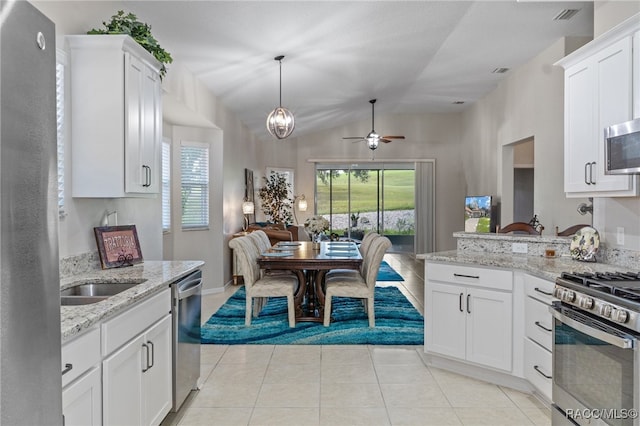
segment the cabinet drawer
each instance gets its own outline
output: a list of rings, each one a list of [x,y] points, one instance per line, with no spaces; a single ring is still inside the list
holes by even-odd
[[[102,324],[102,355],[106,356],[137,335],[141,333],[161,318],[171,312],[171,298],[170,289],[168,288],[160,293],[138,304],[133,305],[130,309],[116,317]]]
[[[553,291],[555,286],[555,282],[550,281],[526,274],[525,273],[524,278],[525,295],[532,297],[546,303],[546,304],[550,305],[552,301],[557,300],[553,296]]]
[[[62,387],[66,386],[93,366],[99,363],[101,359],[100,352],[100,329],[96,328],[83,334],[62,346],[61,354],[62,354],[61,360],[62,362],[61,371],[69,370],[62,376]]]
[[[524,361],[525,377],[540,393],[544,397],[551,402],[552,384],[552,353],[525,337],[524,342]]]
[[[550,351],[552,350],[552,317],[548,310],[549,309],[548,305],[530,297],[526,297],[525,304],[525,325],[526,337],[527,337],[536,342]]]
[[[488,269],[476,267],[449,264],[427,263],[425,267],[426,278],[429,280],[483,287],[508,291],[512,291],[513,282],[512,271],[502,270]]]

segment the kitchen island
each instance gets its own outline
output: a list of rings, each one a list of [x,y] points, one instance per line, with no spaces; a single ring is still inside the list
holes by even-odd
[[[423,254],[416,257],[425,261],[425,359],[428,364],[482,380],[536,394],[549,404],[552,398],[552,381],[553,321],[549,308],[555,300],[554,293],[555,280],[564,272],[585,273],[620,272],[621,267],[626,270],[638,270],[633,253],[625,253],[619,250],[611,254],[601,244],[597,262],[583,262],[572,259],[569,252],[572,238],[568,237],[464,233],[453,233],[457,240],[457,250]],[[546,248],[554,249],[558,257],[543,257]]]

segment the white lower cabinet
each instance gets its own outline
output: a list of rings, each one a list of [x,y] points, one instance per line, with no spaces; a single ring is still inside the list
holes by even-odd
[[[119,315],[101,324],[103,389],[103,421],[105,426],[116,425],[158,425],[170,410],[172,405],[172,361],[171,298],[170,289],[168,288]]]
[[[102,418],[101,405],[102,401],[101,390],[102,390],[100,365],[93,367],[89,372],[69,385],[63,388],[62,396],[63,406],[64,426],[97,426],[102,424]]]
[[[552,391],[552,357],[550,351],[542,347],[528,338],[525,338],[524,345],[524,371],[525,377],[540,393],[547,401],[551,401]]]
[[[171,362],[171,315],[166,315],[163,319],[136,337],[103,361],[103,416],[105,425],[158,425],[169,411],[172,403]]]
[[[62,346],[62,393],[63,413],[65,425],[97,426],[102,424],[101,398],[100,337],[100,328],[95,328]]]
[[[512,368],[512,271],[495,270],[454,265],[434,264],[428,263],[426,267],[425,314],[425,352],[464,360],[476,364],[510,372]]]
[[[554,299],[552,295],[554,283],[525,273],[524,278],[526,299],[525,304],[524,371],[525,377],[547,401],[551,401],[552,377],[552,339],[553,317],[549,312],[549,308]]]

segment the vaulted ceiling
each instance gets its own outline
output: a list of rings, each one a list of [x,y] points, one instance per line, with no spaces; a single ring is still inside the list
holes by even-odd
[[[488,1],[101,1],[47,1],[33,1],[45,13],[55,11],[66,27],[80,33],[99,26],[118,10],[135,13],[140,20],[150,24],[155,36],[174,58],[196,76],[261,139],[269,137],[265,125],[266,116],[278,104],[279,68],[274,56],[285,55],[282,65],[282,104],[296,114],[296,136],[368,118],[371,112],[368,100],[377,97],[376,114],[394,114],[461,111],[496,87],[506,74],[492,73],[497,68],[517,68],[563,36],[593,36],[593,2],[570,1],[566,2],[518,0]],[[563,9],[578,9],[570,20],[553,20]]]

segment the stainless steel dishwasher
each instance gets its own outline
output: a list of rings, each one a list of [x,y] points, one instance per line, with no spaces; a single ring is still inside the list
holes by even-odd
[[[201,321],[201,306],[202,272],[198,270],[172,284],[172,310],[173,332],[173,402],[172,411],[176,413],[186,399],[191,390],[196,389],[200,374],[200,347],[201,337],[200,333]]]

